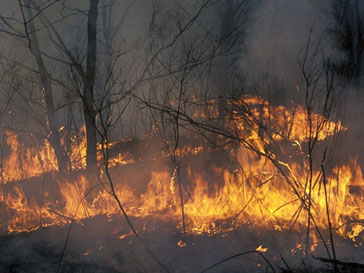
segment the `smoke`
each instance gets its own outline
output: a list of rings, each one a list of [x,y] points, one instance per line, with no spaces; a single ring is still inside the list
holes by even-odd
[[[240,66],[246,76],[251,87],[249,91],[268,98],[271,103],[287,105],[293,100],[297,103],[303,103],[302,94],[297,90],[301,87],[302,79],[302,72],[299,66],[299,56],[307,45],[309,39],[312,46],[319,44],[322,56],[329,57],[339,60],[343,57],[343,53],[339,51],[334,42],[334,38],[330,32],[334,27],[331,7],[332,1],[295,0],[291,1],[284,0],[270,1],[264,0],[256,4],[246,42],[246,54],[241,59]],[[345,163],[351,158],[357,158],[363,168],[364,160],[364,148],[360,140],[364,134],[359,117],[363,116],[363,109],[364,101],[361,93],[362,83],[358,82],[337,86],[338,91],[336,101],[337,105],[335,115],[331,117],[341,120],[348,130],[341,134],[335,143],[335,152],[331,161],[336,165]],[[360,2],[360,7],[364,3]]]
[[[300,77],[300,73],[298,65],[298,58],[299,54],[305,47],[310,37],[312,45],[316,43],[320,40],[321,46],[325,48],[325,51],[329,51],[331,47],[329,39],[322,40],[329,24],[330,19],[326,10],[329,5],[329,0],[320,2],[308,0],[301,1],[299,0],[290,1],[284,0],[276,1],[260,1],[254,13],[251,27],[248,31],[248,36],[246,40],[247,56],[242,58],[241,66],[251,83],[266,81],[265,83],[269,85],[269,93],[277,103],[285,103],[286,98],[291,98]]]
[[[313,44],[320,41],[324,53],[330,55],[334,51],[329,37],[322,38],[330,23],[330,18],[326,11],[329,0],[317,2],[313,0],[271,0],[255,2],[247,29],[246,50],[240,61],[242,72],[248,77],[249,85],[256,88],[251,91],[270,96],[270,100],[275,103],[285,104],[299,96],[298,89],[302,72],[298,66],[298,55],[305,47],[310,36]],[[282,240],[278,239],[281,233],[277,230],[271,232],[260,230],[250,223],[242,225],[239,230],[234,231],[235,235],[230,233],[220,234],[210,238],[202,236],[182,237],[173,225],[147,217],[142,220],[132,219],[138,230],[142,231],[153,226],[153,234],[145,234],[143,238],[166,264],[177,272],[195,272],[231,255],[247,250],[253,250],[263,242],[271,250],[289,249],[294,252],[302,252],[296,247],[295,234],[286,232]],[[119,220],[116,215],[111,224],[106,216],[98,216],[91,219],[86,219],[84,225],[74,222],[63,263],[69,272],[82,265],[89,270],[100,272],[157,272],[158,266],[152,263],[144,249],[132,238],[122,236],[129,234],[129,229],[124,220]],[[8,271],[17,266],[16,272],[25,272],[30,268],[47,260],[49,267],[54,273],[67,237],[68,225],[59,232],[60,228],[55,227],[31,233],[29,237],[10,240],[0,249],[8,252],[0,260],[0,271]],[[131,6],[126,22],[115,35],[115,42],[125,37],[131,41],[140,39],[145,31],[146,26],[150,19],[151,5],[149,0],[140,0]],[[133,189],[138,197],[145,193],[147,184],[150,180],[152,167],[141,164],[135,164],[133,169],[124,168],[112,173],[115,180],[122,179]],[[207,189],[213,193],[215,189],[214,184],[213,164],[220,161],[230,167],[232,172],[236,168],[221,155],[209,153],[209,158],[204,161],[199,157],[190,169],[202,172],[206,181],[212,181]],[[144,139],[149,145],[131,145],[137,158],[148,159],[162,149],[159,142]],[[136,131],[144,124],[138,120],[140,109],[137,104],[126,116],[120,126]],[[245,258],[230,264],[231,271],[249,264],[255,270],[263,264],[260,259]],[[363,111],[358,110],[363,103],[352,93],[349,100],[357,102],[348,114],[349,118],[362,116]],[[112,15],[117,21],[131,2],[118,1]],[[159,162],[159,168],[171,169],[172,163],[166,159],[163,165]],[[359,146],[349,144],[350,155]],[[187,245],[181,250],[177,244],[182,240]],[[356,130],[352,138],[360,137],[361,130]],[[29,263],[25,259],[30,255],[36,262]],[[95,263],[101,264],[104,268],[95,269]],[[169,230],[164,234],[158,234],[158,230]],[[123,65],[127,66],[131,60],[127,58]],[[37,193],[41,192],[41,180],[37,189]],[[359,127],[353,118],[351,125]],[[20,251],[18,256],[11,257],[13,253]],[[75,32],[74,37],[79,39],[75,43],[81,40]],[[123,153],[126,146],[121,143]],[[184,187],[188,188],[189,184],[185,181]],[[38,272],[49,272],[43,268]],[[121,137],[118,130],[115,137]],[[285,255],[290,255],[289,251]]]

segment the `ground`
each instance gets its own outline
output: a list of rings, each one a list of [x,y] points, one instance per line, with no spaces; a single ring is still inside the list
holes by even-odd
[[[32,232],[8,235],[0,237],[0,272],[9,273],[45,273],[51,272],[74,273],[155,272],[164,272],[145,250],[145,245],[172,273],[200,272],[217,262],[241,252],[253,250],[260,244],[268,250],[263,254],[275,268],[276,272],[328,272],[334,272],[331,265],[309,258],[303,259],[300,250],[293,248],[300,236],[293,232],[265,231],[246,226],[231,231],[210,236],[204,235],[188,235],[184,236],[176,230],[173,223],[146,219],[132,219],[138,231],[145,229],[141,234],[143,244],[138,242],[130,232],[122,216],[98,216],[82,222],[44,228]],[[244,255],[220,264],[207,272],[271,272],[270,268],[263,258],[253,253]],[[339,272],[360,272],[359,268],[347,267],[339,267]],[[337,251],[343,253],[351,251],[342,247]],[[349,259],[350,256],[341,255],[341,258]],[[316,255],[323,254],[317,251]]]

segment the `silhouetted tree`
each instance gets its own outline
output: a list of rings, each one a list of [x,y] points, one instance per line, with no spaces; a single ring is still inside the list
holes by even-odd
[[[333,27],[329,30],[332,36],[334,42],[334,46],[343,54],[343,57],[331,62],[331,67],[337,74],[342,76],[349,81],[353,80],[358,82],[363,75],[364,42],[364,8],[359,0],[332,0],[332,14],[334,21]]]

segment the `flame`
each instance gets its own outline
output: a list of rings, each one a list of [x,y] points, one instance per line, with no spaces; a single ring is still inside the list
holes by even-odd
[[[16,181],[32,177],[36,177],[48,172],[54,171],[58,171],[58,166],[56,162],[54,151],[53,149],[47,140],[44,140],[43,144],[40,148],[30,147],[26,147],[20,144],[18,140],[18,136],[10,131],[6,131],[6,143],[11,147],[11,151],[4,161],[2,171],[2,176],[4,183],[11,181]]]
[[[256,251],[264,253],[268,251],[268,248],[265,248],[261,245],[259,245],[256,249]]]
[[[9,154],[2,160],[2,180],[4,184],[34,177],[38,177],[46,173],[58,172],[58,165],[54,150],[50,144],[48,139],[33,141],[33,145],[28,147],[25,145],[19,142],[17,134],[8,130],[6,133],[6,143],[10,149]],[[78,133],[78,134],[70,136],[70,151],[68,154],[72,171],[78,170],[82,170],[86,168],[86,153],[87,143],[85,135],[85,127],[82,127]],[[118,153],[113,157],[109,159],[109,166],[113,167],[117,165],[122,165],[134,163],[136,161],[131,158],[129,154]],[[102,157],[101,148],[103,147],[99,143],[97,147],[98,153],[98,160],[101,161]],[[117,142],[108,143],[108,148],[111,148],[117,144]],[[64,130],[63,125],[60,130]],[[35,136],[31,135],[31,136],[34,140]],[[64,144],[64,139],[62,139],[62,143]]]
[[[194,183],[192,195],[195,198],[185,201],[185,211],[188,231],[197,234],[214,234],[227,230],[221,223],[225,222],[230,227],[243,222],[250,222],[253,226],[262,227],[272,226],[280,229],[288,229],[292,221],[292,217],[300,207],[300,201],[292,197],[292,190],[287,187],[275,186],[276,178],[271,174],[260,174],[260,179],[265,177],[266,183],[260,181],[254,172],[249,174],[250,186],[246,186],[243,181],[243,173],[230,173],[229,171],[216,169],[215,172],[223,172],[224,186],[216,189],[213,195],[209,194],[208,183],[198,176],[192,176]],[[119,214],[119,210],[112,196],[106,192],[101,192],[90,203],[83,199],[87,192],[88,183],[83,175],[75,182],[65,182],[59,185],[62,197],[62,210],[55,214],[50,211],[51,203],[45,202],[42,209],[33,201],[28,201],[25,195],[19,188],[15,188],[15,193],[7,196],[8,203],[16,213],[9,221],[8,232],[30,231],[39,228],[39,216],[42,215],[42,225],[64,223],[72,219],[79,220],[101,214],[111,215]],[[130,187],[117,188],[117,193],[120,199],[125,205],[130,215],[138,217],[152,216],[167,220],[173,219],[176,221],[180,218],[178,197],[170,186],[173,175],[166,172],[153,172],[146,192],[137,198]],[[329,192],[338,197],[330,201],[332,225],[337,227],[340,235],[346,236],[354,240],[363,229],[363,226],[357,223],[350,227],[350,221],[355,222],[356,219],[363,219],[363,213],[359,208],[358,204],[364,201],[352,190],[356,183],[364,184],[360,168],[356,166],[356,175],[352,178],[352,172],[346,173],[352,166],[344,165],[336,169],[340,172],[341,183],[338,189],[335,182],[330,180]],[[327,222],[323,198],[318,189],[313,191],[314,215],[321,228],[325,228]],[[307,216],[303,211],[296,221],[296,227],[304,230]],[[263,164],[260,159],[253,164]],[[355,159],[350,164],[356,164]],[[120,236],[124,238],[128,235]]]
[[[239,131],[243,136],[247,136],[247,132],[250,140],[257,140],[257,132],[261,131],[262,128],[268,128],[273,141],[280,141],[285,139],[297,144],[307,141],[310,138],[315,138],[315,130],[310,133],[308,123],[308,117],[310,118],[314,128],[316,128],[324,119],[327,125],[317,132],[317,139],[320,141],[325,139],[329,136],[333,135],[339,131],[347,130],[340,121],[336,122],[326,120],[323,116],[313,113],[308,114],[305,108],[300,105],[292,105],[291,107],[277,106],[273,106],[263,99],[258,97],[245,96],[244,99],[236,101],[229,101],[228,103],[232,109],[233,115],[232,120],[236,122],[235,126],[239,129]],[[247,122],[253,131],[247,130]]]
[[[209,189],[209,183],[196,174],[189,174],[193,184],[192,198],[186,200],[184,205],[188,231],[197,234],[214,234],[227,230],[226,226],[232,228],[241,223],[248,222],[257,227],[265,227],[270,226],[282,230],[290,228],[292,223],[292,218],[300,208],[301,203],[292,193],[292,189],[280,182],[281,177],[269,170],[269,164],[262,159],[252,159],[253,155],[246,152],[244,160],[250,156],[250,172],[243,170],[232,172],[216,168],[214,172],[223,176],[224,183],[220,188],[215,185],[213,190]],[[7,194],[8,205],[16,212],[14,218],[9,219],[8,232],[16,232],[33,230],[39,227],[39,215],[42,215],[43,225],[64,223],[72,219],[80,220],[100,214],[111,215],[120,213],[115,201],[111,195],[105,191],[100,191],[96,197],[89,203],[85,198],[88,188],[88,182],[83,175],[76,181],[59,183],[61,195],[62,209],[56,214],[50,213],[51,203],[47,201],[42,209],[33,201],[29,201],[21,189],[16,187],[13,194]],[[364,217],[359,205],[364,201],[362,196],[358,194],[357,184],[364,185],[361,170],[354,159],[348,164],[335,168],[340,175],[340,184],[337,188],[336,178],[330,178],[328,192],[336,197],[330,200],[331,212],[330,216],[333,226],[337,228],[339,234],[355,240],[364,227],[355,221]],[[152,173],[146,192],[137,197],[131,188],[126,185],[117,187],[117,194],[131,216],[140,217],[152,216],[167,220],[178,220],[180,216],[178,194],[171,185],[175,183],[172,172],[164,171]],[[327,224],[326,207],[322,190],[317,187],[312,191],[313,214],[320,227],[325,228]],[[296,228],[305,230],[307,216],[304,209],[296,221]]]
[[[65,223],[64,219],[60,219],[57,215],[51,213],[48,209],[51,205],[47,202],[41,206],[34,200],[28,200],[23,190],[22,191],[19,187],[15,187],[12,193],[8,193],[5,198],[6,202],[6,206],[7,212],[5,216],[7,219],[7,229],[9,233],[18,232],[29,232],[38,229],[38,228],[56,224]]]
[[[326,120],[320,115],[310,113],[311,123],[317,125],[324,121],[325,126],[315,135],[307,128],[307,113],[302,106],[288,108],[281,106],[272,106],[262,99],[255,97],[247,97],[239,101],[228,102],[232,110],[232,118],[228,120],[227,128],[233,128],[239,137],[250,144],[232,148],[230,153],[239,167],[214,165],[208,171],[211,175],[208,180],[204,174],[204,170],[199,170],[190,162],[185,162],[186,172],[181,182],[176,180],[176,169],[163,168],[153,169],[150,174],[150,180],[143,192],[137,194],[130,181],[124,181],[122,177],[115,177],[115,191],[128,215],[141,218],[151,216],[157,219],[175,222],[177,230],[182,230],[180,193],[178,182],[183,184],[183,201],[186,232],[194,234],[203,234],[212,235],[233,230],[243,224],[248,224],[255,227],[282,230],[293,229],[304,232],[307,227],[307,173],[309,169],[302,143],[312,138],[322,141],[342,130],[347,130],[341,123]],[[78,221],[101,214],[109,216],[120,214],[120,209],[110,193],[111,189],[104,176],[100,178],[105,183],[91,190],[95,192],[91,199],[86,197],[90,194],[90,185],[83,174],[69,181],[58,181],[60,197],[55,201],[49,193],[45,192],[42,205],[38,201],[27,196],[20,186],[5,194],[6,219],[1,218],[9,233],[35,230],[41,226],[63,224],[70,221]],[[311,215],[319,229],[327,230],[329,216],[333,229],[338,235],[356,241],[364,229],[364,210],[360,210],[364,202],[364,181],[361,168],[354,157],[348,163],[337,166],[330,171],[323,183],[320,170],[312,170],[312,181],[319,181],[311,187]],[[12,148],[10,153],[4,160],[2,176],[5,182],[13,181],[36,176],[58,170],[53,150],[45,139],[40,149],[27,148],[19,143],[17,136],[7,132],[7,144]],[[70,156],[73,170],[86,168],[85,155],[86,139],[74,137]],[[281,159],[278,154],[267,154],[267,145],[278,145],[284,141],[289,141],[294,153]],[[182,147],[176,152],[177,156],[194,155],[212,151],[202,145]],[[119,153],[110,160],[110,168],[118,165],[133,164],[137,159],[131,159],[131,155]],[[317,247],[318,237],[311,231],[311,252]],[[265,137],[260,125],[267,125],[271,138]],[[216,106],[211,102],[211,117],[218,117]],[[197,111],[194,116],[200,118],[207,118]],[[267,252],[261,244],[256,251]],[[301,244],[292,250],[292,253],[303,248]],[[181,247],[187,246],[182,240],[176,244]],[[159,158],[168,157],[166,153],[160,152]],[[122,240],[132,233],[119,235]],[[108,148],[114,147],[117,143],[109,143]],[[329,215],[327,215],[327,205],[329,205]],[[98,150],[103,148],[100,143]]]

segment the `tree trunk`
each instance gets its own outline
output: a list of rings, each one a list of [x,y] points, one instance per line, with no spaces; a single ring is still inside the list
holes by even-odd
[[[86,155],[87,171],[90,175],[97,174],[97,160],[96,147],[97,143],[96,130],[96,112],[94,104],[94,90],[96,70],[97,29],[98,5],[99,0],[90,0],[90,9],[88,13],[87,34],[88,39],[87,50],[87,64],[84,82],[84,94],[83,98],[84,116],[86,129],[87,143],[87,153]]]
[[[54,149],[57,160],[58,166],[59,171],[63,172],[69,170],[69,161],[67,157],[61,144],[61,138],[58,131],[58,123],[56,118],[56,114],[54,108],[54,104],[52,91],[51,76],[47,70],[45,66],[39,45],[38,38],[36,33],[34,24],[34,20],[30,20],[33,16],[30,6],[28,1],[24,1],[27,7],[26,10],[29,23],[28,24],[29,36],[28,34],[29,42],[29,48],[36,61],[39,72],[43,90],[44,90],[45,101],[47,121],[47,125],[50,132],[50,136],[49,140],[51,145]]]
[[[96,152],[97,140],[96,136],[97,134],[95,124],[95,116],[94,111],[92,112],[90,111],[89,106],[84,104],[84,114],[86,133],[87,147],[86,156],[87,172],[93,175],[95,175],[97,170],[97,150]]]

